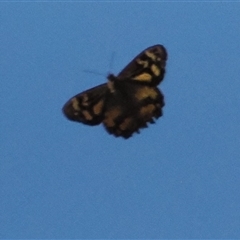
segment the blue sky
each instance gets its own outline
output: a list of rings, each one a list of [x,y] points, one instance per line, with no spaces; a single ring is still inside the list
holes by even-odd
[[[240,90],[240,33],[239,29],[240,15],[240,3],[228,2],[97,2],[0,2],[0,64],[1,120],[0,183],[1,187],[0,210],[0,238],[229,238],[240,238],[240,127],[239,122]],[[61,112],[62,105],[75,94],[105,82],[109,72],[116,74],[142,50],[154,44],[163,44],[168,52],[167,73],[160,87],[165,96],[164,116],[158,120],[156,124],[127,140],[109,136],[102,126],[92,127],[68,121]]]

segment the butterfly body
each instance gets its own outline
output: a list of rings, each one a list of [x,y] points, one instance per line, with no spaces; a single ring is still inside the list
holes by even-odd
[[[164,105],[164,98],[157,86],[163,79],[165,71],[165,64],[167,57],[166,49],[161,45],[156,45],[143,51],[135,58],[115,77],[112,73],[108,77],[108,82],[83,92],[70,99],[63,107],[63,112],[69,120],[80,122],[89,125],[96,125],[103,123],[107,131],[111,134],[127,138],[131,137],[134,132],[139,132],[139,129],[147,127],[147,123],[154,123],[154,120],[162,116],[162,109]]]

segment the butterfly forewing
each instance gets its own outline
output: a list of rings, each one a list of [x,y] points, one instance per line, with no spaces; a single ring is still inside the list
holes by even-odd
[[[77,95],[72,98],[65,104],[63,108],[63,112],[68,119],[74,121],[80,122],[89,125],[97,125],[101,123],[103,119],[103,111],[108,90],[107,84],[103,84],[83,92]]]
[[[64,105],[63,110],[66,117],[70,120],[80,122],[89,125],[95,125],[103,123],[107,131],[111,134],[127,138],[131,137],[134,132],[138,133],[141,128],[146,128],[148,123],[154,123],[154,120],[162,116],[162,109],[164,105],[164,96],[157,87],[157,86],[163,79],[165,71],[165,66],[167,58],[167,53],[165,49],[162,45],[155,45],[144,50],[136,57],[116,76],[110,74],[108,77],[108,83],[100,85],[96,87],[83,92],[73,97]]]
[[[165,71],[165,67],[167,58],[167,53],[165,48],[161,45],[156,45],[146,49],[143,51],[137,56],[118,74],[118,78],[121,79],[130,79],[136,81],[143,82],[147,84],[155,85],[155,86],[159,84],[163,79]]]

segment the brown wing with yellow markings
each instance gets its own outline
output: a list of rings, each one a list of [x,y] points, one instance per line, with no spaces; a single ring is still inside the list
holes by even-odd
[[[73,97],[64,105],[62,110],[63,110],[64,115],[70,120],[80,122],[89,125],[97,125],[101,123],[103,119],[103,111],[108,90],[107,84],[103,84],[83,92]]]
[[[153,85],[157,85],[163,80],[165,72],[165,68],[167,57],[167,52],[163,45],[156,45],[146,49],[143,51],[137,56],[118,74],[118,78],[121,79],[130,79],[135,81],[139,81],[144,83]]]

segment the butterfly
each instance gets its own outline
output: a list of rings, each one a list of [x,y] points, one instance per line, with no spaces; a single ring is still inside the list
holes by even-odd
[[[154,45],[144,50],[138,55],[116,76],[110,73],[107,78],[108,82],[97,86],[76,95],[66,102],[62,109],[65,116],[70,120],[93,126],[103,123],[107,131],[117,137],[121,136],[126,139],[132,136],[133,133],[139,133],[140,128],[146,128],[148,123],[154,123],[154,120],[162,116],[162,108],[165,106],[163,93],[156,87],[164,79],[166,61],[167,59],[167,52],[163,45]]]

